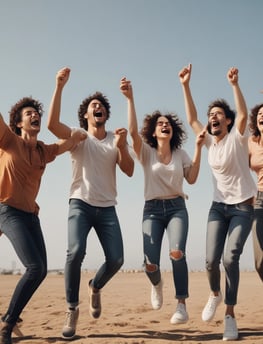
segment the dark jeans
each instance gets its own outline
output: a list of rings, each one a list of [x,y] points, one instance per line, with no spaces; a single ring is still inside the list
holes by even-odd
[[[2,231],[10,241],[18,257],[26,269],[24,274],[19,281],[12,296],[7,312],[2,318],[2,320],[11,323],[16,323],[17,320],[22,311],[46,276],[47,272],[47,263],[46,250],[39,219],[37,215],[19,210],[4,204],[0,204],[0,227]]]
[[[256,201],[254,205],[254,220],[252,229],[254,254],[255,268],[258,274],[262,281],[263,281],[263,192],[258,192],[257,195]]]
[[[116,211],[114,206],[108,207],[94,207],[78,199],[71,199],[69,207],[68,228],[68,246],[65,270],[65,279],[66,297],[69,307],[76,307],[79,302],[79,292],[81,273],[81,265],[86,253],[86,249],[87,237],[92,227],[94,228],[98,237],[104,252],[105,257],[105,261],[97,272],[91,284],[96,288],[101,289],[107,283],[120,268],[123,263],[123,244],[120,226]]]
[[[239,282],[239,264],[240,256],[243,252],[243,248],[250,232],[253,219],[253,206],[242,203],[232,205],[228,205],[223,203],[213,202],[209,212],[208,219],[206,243],[206,267],[211,290],[215,292],[220,290],[220,263],[222,255],[226,275],[225,286],[226,295],[225,296],[225,303],[228,305],[235,305],[237,302],[237,297]]]

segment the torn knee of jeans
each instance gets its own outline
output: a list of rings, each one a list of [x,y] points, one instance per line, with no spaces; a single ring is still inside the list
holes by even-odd
[[[173,260],[179,260],[183,258],[184,256],[184,252],[180,250],[171,250],[170,253],[170,258]]]
[[[146,272],[154,272],[158,270],[159,268],[157,264],[146,263],[145,266],[145,267]]]

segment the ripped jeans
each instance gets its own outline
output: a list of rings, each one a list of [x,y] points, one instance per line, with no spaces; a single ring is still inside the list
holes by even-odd
[[[176,294],[176,299],[184,299],[189,296],[188,289],[188,270],[185,251],[188,232],[188,213],[186,208],[185,201],[181,196],[173,199],[161,200],[156,199],[145,202],[143,213],[143,221],[142,225],[143,235],[144,263],[145,272],[153,285],[155,285],[159,283],[161,279],[160,264],[160,258],[162,241],[166,229],[169,245],[169,253],[172,265],[173,277]],[[176,252],[181,254],[180,258],[174,258],[172,254]],[[149,269],[148,265],[154,266],[156,270]]]

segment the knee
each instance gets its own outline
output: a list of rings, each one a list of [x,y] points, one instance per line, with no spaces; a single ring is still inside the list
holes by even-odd
[[[212,271],[219,268],[219,266],[220,262],[214,261],[206,260],[206,270],[209,271],[207,272]]]
[[[149,273],[153,273],[159,270],[159,266],[157,264],[147,263],[146,263],[144,264],[145,268],[145,272]]]
[[[120,259],[117,259],[115,264],[117,269],[119,270],[122,266],[124,264],[124,260],[123,256],[121,257],[118,258]]]
[[[44,280],[47,275],[47,264],[45,263],[42,264],[37,267],[38,274],[39,276],[39,278],[41,281]]]
[[[170,259],[173,261],[178,261],[182,260],[185,256],[185,253],[181,250],[171,250],[170,253]]]
[[[44,280],[47,275],[47,265],[44,263],[37,263],[39,264],[35,264],[27,268],[27,271],[30,279],[33,280],[41,282]]]
[[[235,255],[235,256],[228,257],[224,257],[223,261],[223,265],[225,269],[231,269],[233,267],[237,267],[239,264],[239,256]]]
[[[41,272],[41,276],[39,277],[41,277],[41,281],[42,281],[46,278],[47,274],[47,266],[43,266],[43,268]]]
[[[70,264],[71,263],[81,264],[85,256],[85,251],[83,251],[81,247],[77,245],[75,245],[75,246],[69,249],[68,248],[67,255],[67,260]]]
[[[109,260],[108,261],[107,263],[109,268],[110,268],[110,270],[114,271],[118,271],[120,269],[124,262],[124,259],[122,255],[121,257]]]

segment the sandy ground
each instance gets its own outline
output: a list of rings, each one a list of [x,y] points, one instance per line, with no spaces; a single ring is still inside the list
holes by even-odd
[[[164,304],[160,310],[152,310],[150,302],[150,284],[143,272],[119,272],[104,288],[102,292],[102,314],[100,318],[95,320],[90,317],[88,309],[89,305],[87,283],[93,276],[93,272],[83,272],[81,281],[80,298],[80,313],[77,330],[76,337],[72,342],[76,344],[84,343],[101,344],[143,344],[154,343],[158,344],[181,343],[197,344],[202,343],[217,343],[222,342],[224,307],[223,302],[218,308],[215,318],[209,323],[204,323],[201,319],[201,313],[209,294],[207,278],[205,272],[190,272],[189,277],[190,298],[186,301],[189,315],[189,320],[187,324],[177,325],[170,324],[169,320],[175,310],[176,305],[171,272],[163,272],[164,288]],[[21,329],[25,337],[13,337],[13,343],[31,344],[56,343],[69,343],[61,338],[61,330],[64,322],[66,306],[64,288],[64,276],[49,273],[46,279],[31,300],[22,314],[23,322]],[[262,283],[255,272],[241,272],[238,302],[236,309],[236,315],[239,331],[239,340],[247,344],[258,343],[263,344],[263,314]],[[15,285],[20,276],[6,275],[0,275],[0,314],[5,311]],[[222,291],[224,291],[224,274],[222,274]]]

